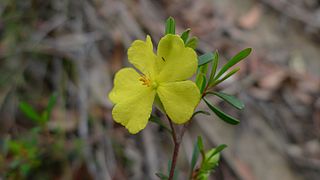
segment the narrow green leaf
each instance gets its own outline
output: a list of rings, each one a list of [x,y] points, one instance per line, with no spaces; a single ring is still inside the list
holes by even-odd
[[[175,34],[175,22],[174,18],[170,17],[166,20],[166,25],[165,32],[166,36],[168,34]]]
[[[212,63],[211,72],[209,80],[209,84],[210,83],[214,80],[214,75],[215,77],[216,72],[219,62],[219,55],[217,50],[213,55],[213,59]]]
[[[241,69],[238,67],[232,70],[228,73],[222,78],[218,80],[214,80],[209,86],[215,86],[224,81],[233,75]]]
[[[189,38],[189,34],[191,30],[189,27],[188,29],[187,29],[181,34],[181,38],[184,42],[184,44],[186,44]]]
[[[209,92],[205,94],[212,94],[217,96],[229,103],[231,105],[240,110],[241,110],[245,107],[244,103],[240,101],[240,100],[233,96],[222,92]]]
[[[167,180],[170,178],[168,176],[160,172],[158,173],[156,173],[154,174],[162,180]]]
[[[208,63],[214,59],[214,54],[210,52],[208,53],[206,53],[200,56],[198,56],[198,66],[200,66],[204,64]]]
[[[230,124],[236,125],[237,124],[240,122],[239,120],[227,114],[226,114],[222,111],[216,107],[214,106],[209,102],[208,101],[206,98],[203,98],[208,107],[222,120]]]
[[[195,82],[198,88],[200,89],[201,82],[201,78],[202,74],[198,68],[196,75]]]
[[[26,177],[30,172],[31,171],[31,167],[30,164],[24,164],[20,165],[20,171],[22,174],[22,175]]]
[[[149,119],[149,121],[150,121],[157,124],[158,125],[170,133],[172,133],[170,129],[165,125],[159,117],[152,115],[151,115]]]
[[[48,113],[48,119],[51,115],[51,112],[53,108],[56,103],[57,99],[57,95],[58,94],[54,93],[50,96],[46,110]]]
[[[213,156],[219,153],[227,147],[227,145],[223,144],[219,145],[218,147],[214,148],[214,150],[210,155],[209,157],[208,155],[208,159],[212,158]]]
[[[214,148],[205,153],[205,157],[201,164],[201,165],[198,171],[197,170],[196,179],[199,180],[204,180],[208,179],[209,176],[211,172],[215,171],[214,170],[218,165],[220,158],[220,152],[227,146],[223,145],[218,146],[220,147]]]
[[[170,172],[172,164],[172,160],[170,158],[168,161],[168,169],[167,170],[169,176]]]
[[[198,147],[198,138],[197,141],[194,145],[192,156],[190,167],[190,171],[189,176],[190,178],[188,179],[192,179],[193,172],[199,156],[200,151]]]
[[[196,78],[195,83],[196,81],[196,84],[199,89],[200,91],[203,85],[205,86],[206,84],[206,73],[208,68],[207,65],[203,65],[205,66],[200,66],[197,71]]]
[[[205,75],[207,74],[208,68],[208,64],[209,63],[205,64],[199,67],[200,74],[201,73]]]
[[[204,163],[204,167],[200,167],[205,169],[208,170],[213,170],[213,167],[214,169],[217,165],[220,158],[219,159],[220,155],[217,151],[216,153],[216,148],[214,148],[210,150],[206,153],[206,160],[205,158],[206,163]]]
[[[57,98],[57,94],[55,93],[53,93],[50,97],[46,108],[45,111],[44,110],[41,114],[41,123],[46,123],[49,119],[51,117],[51,113],[54,106],[56,102]]]
[[[188,47],[193,48],[191,49],[196,49],[198,42],[198,38],[196,37],[192,37],[192,38],[188,40],[185,46]]]
[[[192,116],[192,118],[196,116],[198,114],[210,115],[210,113],[206,111],[199,110],[199,111],[194,112]]]
[[[174,173],[173,180],[178,180],[179,175],[179,171],[176,169],[175,168]]]
[[[220,158],[220,154],[221,153],[217,152],[216,148],[214,148],[210,150],[206,153],[205,157],[206,156],[205,160],[200,169],[200,171],[203,171],[209,173],[213,170],[214,170],[214,168],[218,166],[218,163]]]
[[[20,110],[29,118],[33,121],[37,123],[39,123],[41,121],[41,117],[40,116],[35,110],[32,106],[25,102],[21,102],[19,105]]]
[[[49,115],[47,110],[46,110],[42,112],[40,118],[41,116],[41,120],[40,123],[42,124],[46,123],[49,119]]]
[[[204,150],[203,141],[201,136],[198,136],[197,143],[197,145],[200,151],[203,151]]]
[[[207,83],[205,82],[207,82],[206,77],[205,75],[201,74],[199,79],[198,80],[197,82],[196,80],[196,85],[197,85],[199,89],[201,94],[203,93],[201,92],[203,92],[205,88]]]
[[[199,155],[200,151],[198,147],[198,143],[197,141],[194,145],[192,156],[191,163],[191,172],[192,172],[197,162]]]
[[[246,48],[248,49],[245,49],[241,51],[229,60],[221,69],[215,78],[216,79],[217,79],[222,75],[230,68],[245,58],[250,54],[252,50],[251,48]]]

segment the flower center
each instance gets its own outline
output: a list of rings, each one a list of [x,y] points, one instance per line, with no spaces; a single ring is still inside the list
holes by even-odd
[[[139,81],[143,82],[142,83],[142,85],[146,85],[147,87],[151,87],[150,86],[154,89],[157,88],[158,84],[157,83],[150,80],[147,76],[142,74],[140,78],[139,77]]]
[[[143,75],[141,75],[141,78],[140,76],[139,81],[143,82],[142,83],[142,85],[147,85],[145,86],[150,87],[151,83],[151,81],[147,76]]]

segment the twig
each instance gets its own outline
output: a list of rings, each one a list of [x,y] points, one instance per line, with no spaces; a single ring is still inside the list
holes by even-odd
[[[171,180],[173,179],[176,165],[178,156],[179,155],[179,151],[183,136],[187,128],[188,123],[184,124],[182,129],[178,135],[177,133],[172,122],[172,121],[168,115],[167,118],[169,122],[170,126],[172,130],[172,136],[174,144],[174,149],[172,157],[171,168],[170,167],[169,179],[167,180]]]

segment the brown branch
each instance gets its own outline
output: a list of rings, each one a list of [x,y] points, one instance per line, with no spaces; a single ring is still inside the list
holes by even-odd
[[[179,153],[179,149],[182,141],[183,136],[187,128],[188,124],[189,123],[184,124],[182,129],[181,130],[179,134],[177,134],[176,129],[175,131],[174,125],[171,119],[170,119],[168,115],[167,118],[169,122],[170,126],[172,130],[172,136],[174,144],[174,149],[172,157],[171,168],[170,167],[169,179],[167,180],[172,180],[174,176],[174,173],[177,162],[178,157]]]

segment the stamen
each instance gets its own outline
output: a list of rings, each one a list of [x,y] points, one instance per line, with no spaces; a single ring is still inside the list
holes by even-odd
[[[151,83],[151,81],[147,76],[143,75],[141,75],[141,78],[140,76],[139,81],[143,82],[142,83],[142,85],[147,85],[145,86],[150,87]]]

